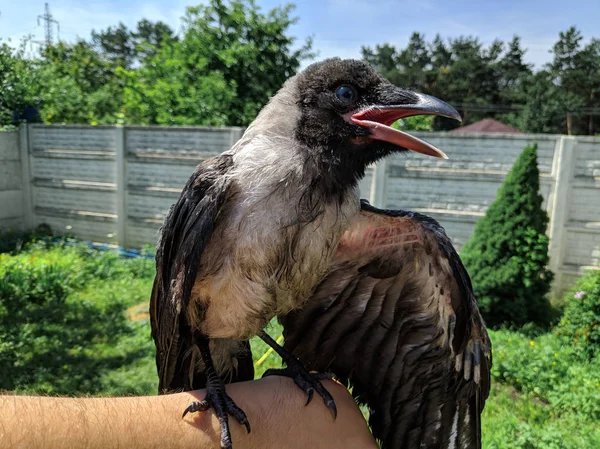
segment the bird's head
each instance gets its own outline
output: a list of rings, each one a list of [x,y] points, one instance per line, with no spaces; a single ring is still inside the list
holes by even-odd
[[[373,162],[394,152],[413,151],[435,157],[447,158],[443,152],[427,142],[389,126],[399,119],[419,115],[437,115],[461,120],[459,113],[451,106],[437,98],[397,87],[393,85],[380,75],[369,65],[363,61],[334,58],[312,64],[290,81],[291,85],[286,86],[286,91],[293,89],[300,111],[295,128],[296,139],[306,146],[316,151],[329,173],[338,173],[340,182],[348,181],[355,182],[363,176],[365,168]]]

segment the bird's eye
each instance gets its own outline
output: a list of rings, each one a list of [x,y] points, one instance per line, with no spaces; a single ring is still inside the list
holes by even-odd
[[[347,105],[351,104],[355,101],[357,97],[357,93],[355,89],[351,86],[344,85],[337,88],[335,93],[337,98],[339,99],[342,104]]]

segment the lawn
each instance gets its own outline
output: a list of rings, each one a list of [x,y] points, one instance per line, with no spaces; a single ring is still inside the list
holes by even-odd
[[[96,251],[78,243],[61,241],[57,244],[36,243],[19,252],[0,254],[0,389],[24,393],[83,395],[136,395],[155,394],[157,382],[147,309],[154,271],[153,261],[145,258],[126,259],[108,251]],[[485,448],[565,448],[590,449],[600,447],[600,361],[584,362],[576,351],[552,332],[533,336],[505,330],[490,332],[494,347],[493,387],[483,415],[483,435]],[[280,359],[272,352],[255,368],[258,377],[268,368],[281,366]],[[251,342],[256,362],[269,348],[256,338]],[[275,339],[282,333],[278,323],[272,323],[268,331]]]

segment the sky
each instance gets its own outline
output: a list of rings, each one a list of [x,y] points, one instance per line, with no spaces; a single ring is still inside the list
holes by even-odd
[[[497,38],[506,41],[516,34],[522,38],[523,46],[528,49],[525,60],[539,67],[552,58],[548,51],[558,38],[558,33],[573,25],[580,29],[586,41],[591,37],[600,37],[600,0],[579,0],[572,2],[561,0],[451,0],[395,0],[362,1],[358,0],[296,0],[295,14],[300,19],[289,32],[301,42],[308,36],[314,36],[314,49],[318,51],[318,59],[335,56],[344,57],[360,57],[361,46],[388,43],[401,47],[405,45],[413,31],[423,32],[429,41],[438,33],[447,38],[462,35],[477,36],[485,45]],[[177,30],[186,6],[199,4],[203,0],[49,0],[50,11],[60,25],[61,40],[73,41],[78,37],[89,39],[92,29],[98,30],[123,22],[132,29],[139,19],[162,20]],[[44,13],[44,0],[0,0],[0,39],[12,38],[13,44],[26,34],[32,34],[35,40],[44,40],[43,28],[37,24],[37,16]],[[264,11],[289,2],[274,0],[255,0]]]

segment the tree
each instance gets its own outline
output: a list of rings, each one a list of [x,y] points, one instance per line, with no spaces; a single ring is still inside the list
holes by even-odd
[[[532,74],[531,65],[524,62],[525,50],[521,48],[521,42],[519,36],[514,36],[512,40],[508,43],[508,47],[505,53],[499,62],[498,67],[501,72],[499,87],[499,98],[502,104],[523,104],[526,100],[522,86],[523,82],[529,78]]]
[[[545,295],[549,292],[553,274],[547,268],[548,260],[548,239],[545,233],[549,217],[542,208],[543,199],[539,192],[539,171],[537,165],[537,145],[525,147],[500,188],[495,201],[489,207],[485,216],[476,223],[474,234],[461,250],[461,258],[471,276],[475,293],[485,320],[490,326],[495,327],[505,324],[521,326],[530,322],[544,327],[551,321],[551,310]]]
[[[123,107],[124,118],[127,123],[177,125],[201,125],[224,126],[229,124],[231,109],[234,108],[235,86],[227,81],[222,73],[216,71],[195,75],[195,71],[186,65],[186,50],[181,43],[173,43],[160,48],[156,54],[148,59],[146,64],[138,70],[123,70],[119,72],[125,84]]]
[[[61,42],[56,45],[45,48],[42,54],[42,59],[37,62],[37,70],[42,81],[37,88],[40,101],[42,119],[48,123],[115,123],[122,103],[123,89],[111,62],[98,53],[92,44],[83,40],[79,40],[73,44]]]
[[[460,37],[450,41],[453,57],[453,63],[450,68],[448,88],[452,98],[464,103],[474,103],[491,104],[498,103],[500,79],[500,72],[497,67],[499,58],[503,49],[503,42],[496,40],[486,50],[476,37]],[[464,125],[480,119],[486,115],[474,114],[464,108],[462,112]]]
[[[553,133],[562,128],[564,120],[564,106],[561,101],[559,89],[553,82],[552,75],[545,71],[540,71],[531,77],[524,79],[522,86],[523,94],[526,99],[526,103],[518,118],[518,123],[517,127],[524,132],[533,133]]]
[[[503,72],[499,61],[503,51],[503,42],[495,41],[488,47],[484,47],[476,37],[462,36],[445,42],[438,34],[432,43],[427,43],[425,36],[419,33],[413,33],[406,48],[399,50],[388,44],[377,46],[373,49],[366,47],[362,49],[363,58],[393,83],[405,87],[412,88],[442,98],[448,102],[457,104],[472,103],[491,104],[499,102]],[[461,110],[465,124],[475,121],[490,115],[484,112]],[[433,123],[436,130],[454,129],[458,124],[452,120],[436,117]]]
[[[411,36],[407,47],[399,53],[397,60],[398,65],[400,70],[397,78],[400,85],[411,88],[421,89],[426,83],[427,73],[430,69],[431,59],[427,45],[423,35],[415,32]]]
[[[362,58],[387,79],[391,82],[397,85],[401,85],[399,77],[399,72],[397,66],[398,53],[395,47],[387,43],[380,46],[378,44],[374,50],[369,47],[362,47],[361,50]]]
[[[515,36],[506,44],[498,40],[485,47],[476,37],[462,36],[446,41],[438,34],[429,44],[421,33],[413,33],[406,48],[397,48],[390,44],[362,48],[363,59],[368,62],[393,83],[405,87],[410,87],[441,98],[455,105],[464,105],[459,109],[463,117],[463,125],[488,117],[494,117],[526,131],[578,134],[595,134],[600,126],[600,117],[597,113],[600,108],[600,40],[593,38],[586,46],[582,45],[582,34],[574,26],[561,34],[552,49],[554,57],[552,62],[534,75],[531,65],[525,62],[525,51],[519,37]],[[448,130],[457,126],[457,122],[437,117],[432,128],[436,130]]]
[[[247,125],[269,99],[281,86],[285,80],[296,73],[302,60],[312,57],[310,38],[298,50],[291,50],[295,40],[287,34],[289,27],[295,23],[297,19],[290,16],[294,5],[277,7],[264,14],[253,0],[233,0],[226,4],[221,0],[211,0],[208,5],[188,8],[183,19],[182,38],[179,51],[182,56],[183,67],[190,75],[190,82],[212,73],[220,73],[235,94],[231,107],[227,112],[227,122],[231,125]]]
[[[296,72],[302,59],[309,56],[310,40],[298,50],[290,50],[294,40],[286,34],[288,27],[296,20],[290,18],[291,6],[274,9],[264,15],[253,2],[237,0],[226,4],[219,0],[214,0],[208,5],[187,9],[183,24],[181,40],[168,40],[158,47],[155,54],[146,58],[141,68],[134,71],[121,71],[125,81],[124,113],[126,122],[141,123],[216,125],[247,125],[287,78]]]
[[[525,105],[529,98],[525,90],[524,85],[532,78],[532,65],[525,63],[524,58],[526,51],[521,46],[521,42],[519,36],[514,36],[512,40],[508,43],[506,51],[498,63],[497,67],[500,72],[499,77],[498,102],[507,107],[517,107]],[[516,108],[514,111],[497,114],[496,118],[501,121],[522,130],[521,115]]]
[[[106,57],[113,65],[127,68],[131,66],[135,56],[135,44],[133,40],[133,33],[121,22],[117,27],[109,27],[105,30],[97,33],[92,29],[92,41],[98,49],[99,53]]]
[[[31,106],[35,105],[38,101],[35,97],[35,86],[39,85],[39,80],[37,72],[33,68],[33,63],[24,57],[25,41],[23,41],[19,47],[15,50],[6,43],[0,43],[0,128],[10,125],[15,125],[24,120],[33,121],[37,121],[37,109],[29,110]]]
[[[430,45],[430,49],[431,69],[428,78],[429,93],[440,98],[446,94],[441,90],[444,86],[444,81],[450,72],[450,67],[452,63],[452,53],[449,47],[445,43],[439,34],[437,34],[434,40]]]
[[[0,124],[9,123],[14,112],[22,109],[28,101],[39,108],[41,117],[45,123],[119,123],[213,125],[247,125],[286,79],[296,73],[303,59],[312,57],[310,39],[298,48],[292,50],[295,40],[289,34],[289,27],[297,20],[291,16],[293,5],[282,6],[263,13],[252,0],[211,0],[208,4],[187,9],[179,38],[166,23],[140,20],[135,31],[130,30],[123,24],[93,33],[91,41],[79,40],[73,43],[62,42],[44,48],[38,57],[28,60],[21,53],[13,55],[8,46],[0,49],[1,110]]]
[[[558,94],[561,102],[564,106],[567,134],[577,134],[594,133],[594,117],[590,114],[587,118],[582,110],[586,107],[591,108],[600,108],[600,101],[597,94],[600,88],[600,42],[594,38],[588,45],[582,48],[581,43],[583,39],[581,32],[574,27],[570,27],[567,31],[559,33],[559,39],[553,47],[553,61],[547,65],[547,69],[553,77],[553,81],[559,88]]]
[[[592,39],[577,56],[577,65],[580,71],[581,89],[581,94],[585,102],[586,108],[600,108],[600,39]],[[587,118],[587,131],[584,124],[582,131],[590,135],[594,135],[596,129],[600,124],[600,118],[591,114]]]
[[[130,68],[135,62],[139,62],[148,57],[156,54],[156,50],[160,48],[167,42],[172,42],[178,40],[172,29],[168,25],[161,21],[153,22],[146,19],[143,19],[137,22],[137,29],[134,31],[130,30],[122,23],[115,27],[109,27],[105,30],[98,32],[92,30],[92,41],[99,54],[113,65],[125,68]]]
[[[199,6],[187,9],[177,33],[163,22],[141,19],[131,31],[122,23],[91,34],[91,39],[45,47],[36,58],[24,58],[24,43],[17,52],[6,46],[0,47],[0,125],[41,119],[47,123],[112,123],[226,125],[247,125],[287,78],[295,74],[303,60],[312,58],[310,39],[298,44],[288,31],[298,18],[292,17],[293,5],[280,6],[264,13],[253,0],[211,0]],[[554,61],[534,74],[524,59],[525,51],[517,35],[507,44],[497,40],[486,46],[471,35],[446,40],[438,34],[429,42],[424,34],[414,32],[404,48],[386,44],[362,48],[362,57],[394,84],[436,96],[456,106],[467,124],[488,117],[495,117],[527,132],[595,134],[600,128],[600,40],[593,38],[584,46],[581,33],[573,27],[561,33],[552,50]],[[432,130],[449,130],[459,126],[456,121],[435,116]]]
[[[176,42],[178,38],[170,27],[162,21],[154,22],[145,19],[141,19],[137,24],[137,30],[133,35],[135,46],[134,52],[137,59],[141,61],[155,55],[157,50],[161,48],[166,44]]]

